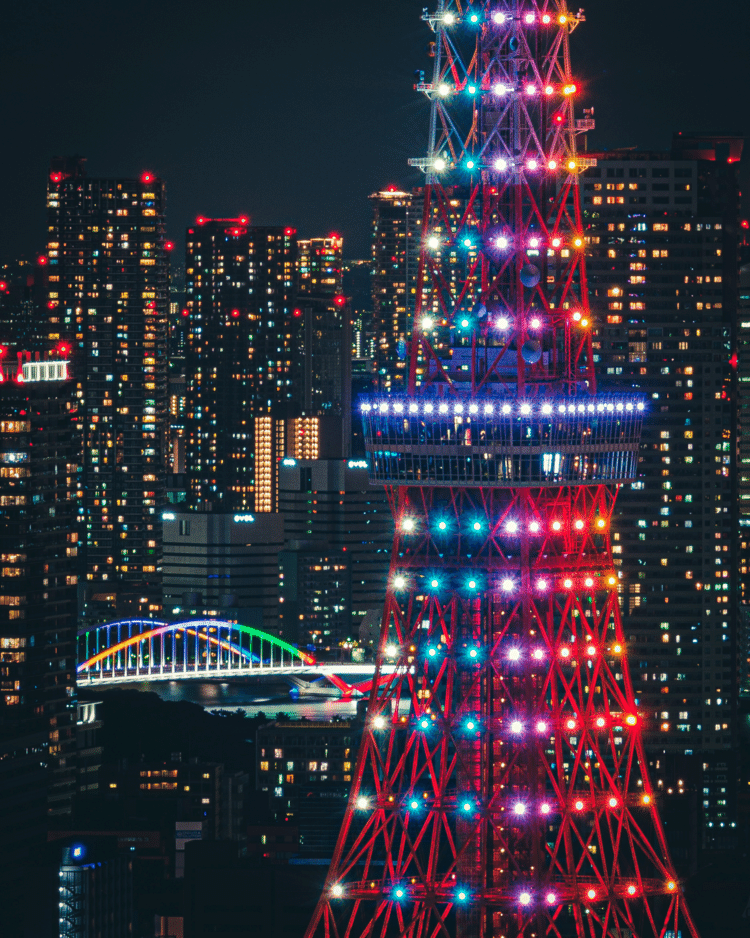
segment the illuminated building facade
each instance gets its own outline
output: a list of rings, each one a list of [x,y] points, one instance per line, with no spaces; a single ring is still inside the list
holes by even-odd
[[[53,159],[48,179],[48,246],[39,261],[47,270],[49,340],[71,347],[83,454],[79,502],[86,614],[90,616],[135,612],[148,617],[160,611],[161,539],[159,512],[165,500],[167,421],[167,369],[168,252],[165,240],[165,189],[163,181],[146,171],[138,179],[89,178],[81,158]]]
[[[278,556],[279,595],[278,618],[278,632],[285,640],[301,646],[312,645],[320,647],[335,645],[349,637],[352,631],[350,554],[342,549],[322,549],[315,545],[306,548],[293,540],[288,542]]]
[[[372,312],[371,327],[378,384],[383,388],[404,389],[407,381],[407,365],[406,344],[414,311],[418,272],[419,234],[422,222],[423,201],[419,193],[414,194],[389,187],[370,196],[373,209],[372,250]]]
[[[292,228],[250,226],[248,218],[210,219],[200,218],[187,231],[186,264],[186,306],[189,324],[186,347],[186,417],[185,462],[189,505],[198,510],[241,511],[273,511],[277,507],[277,463],[283,453],[286,436],[286,419],[295,412],[300,317],[294,317],[292,304],[295,288],[296,236]]]
[[[594,366],[579,175],[595,161],[578,153],[577,84],[571,73],[569,35],[584,19],[562,2],[488,1],[467,6],[452,0],[422,14],[433,35],[433,75],[416,86],[431,102],[427,153],[410,162],[427,176],[416,302],[404,391],[382,392],[361,403],[371,480],[386,487],[396,529],[378,653],[382,681],[370,698],[346,815],[308,937],[389,935],[518,938],[697,938],[670,858],[644,747],[643,726],[651,720],[633,696],[629,644],[619,605],[620,572],[614,564],[610,526],[619,487],[636,480],[644,395],[599,390]],[[450,219],[457,189],[466,210]]]
[[[3,807],[0,813],[0,872],[5,887],[2,920],[12,930],[14,922],[11,900],[16,890],[16,877],[29,876],[28,865],[46,840],[47,816],[69,815],[76,784],[76,642],[78,543],[71,492],[75,487],[77,454],[73,386],[67,374],[68,362],[58,356],[37,358],[26,355],[0,365],[0,798]]]
[[[586,173],[583,185],[591,246],[589,282],[601,315],[595,351],[603,384],[611,388],[642,389],[651,403],[641,442],[638,479],[621,492],[614,536],[615,565],[633,565],[622,595],[628,622],[635,692],[648,717],[645,739],[658,782],[671,787],[691,773],[701,793],[704,846],[732,845],[736,824],[736,769],[733,752],[737,746],[738,658],[742,605],[748,601],[747,574],[740,569],[747,554],[742,502],[738,496],[738,428],[743,376],[737,379],[739,236],[738,162],[742,148],[741,137],[675,135],[670,152],[612,151],[599,155],[599,165]]]

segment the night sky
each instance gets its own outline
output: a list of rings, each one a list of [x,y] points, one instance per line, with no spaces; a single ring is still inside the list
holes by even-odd
[[[0,116],[4,127],[0,195],[0,260],[32,255],[44,245],[44,202],[48,159],[53,155],[84,154],[91,176],[133,176],[149,168],[167,182],[169,235],[182,246],[185,225],[197,215],[224,216],[249,213],[255,223],[293,225],[305,236],[343,233],[348,257],[369,255],[370,192],[389,184],[418,185],[421,175],[407,166],[408,157],[425,154],[428,104],[412,90],[414,68],[429,70],[427,25],[421,22],[422,0],[289,2],[165,0],[18,1],[4,4],[0,53]],[[750,112],[748,61],[750,4],[743,2],[700,3],[695,0],[591,0],[586,6],[587,22],[573,34],[573,70],[583,88],[578,107],[595,106],[598,127],[589,137],[589,148],[625,146],[668,148],[673,128],[748,132]]]

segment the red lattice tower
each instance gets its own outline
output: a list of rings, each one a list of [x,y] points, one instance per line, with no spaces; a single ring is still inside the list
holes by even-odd
[[[308,936],[351,938],[383,936],[486,938],[676,938],[696,935],[669,857],[643,750],[641,722],[628,669],[609,530],[618,485],[635,479],[643,401],[595,392],[577,176],[592,161],[578,156],[574,138],[592,122],[574,119],[575,86],[569,67],[568,36],[583,18],[567,11],[562,0],[496,0],[468,6],[449,0],[425,17],[435,35],[433,80],[417,84],[432,100],[429,155],[413,162],[426,172],[423,227],[408,394],[379,396],[362,404],[372,480],[388,488],[396,529],[374,686],[344,825]]]

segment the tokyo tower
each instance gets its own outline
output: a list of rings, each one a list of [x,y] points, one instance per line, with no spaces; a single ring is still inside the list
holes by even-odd
[[[593,160],[578,155],[575,138],[593,122],[573,116],[577,89],[569,61],[569,35],[584,20],[558,0],[438,0],[437,11],[423,15],[433,34],[433,78],[416,86],[432,101],[427,156],[411,162],[425,172],[423,225],[407,394],[380,394],[362,404],[372,483],[386,485],[396,526],[377,667],[347,812],[321,898],[307,933],[310,938],[542,938],[698,938],[668,853],[643,750],[641,716],[634,697],[618,600],[621,573],[613,559],[609,532],[617,488],[635,479],[644,401],[596,391],[578,179]]]

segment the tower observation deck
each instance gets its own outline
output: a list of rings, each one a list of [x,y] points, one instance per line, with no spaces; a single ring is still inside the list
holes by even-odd
[[[434,40],[434,74],[416,85],[431,101],[427,156],[411,161],[426,173],[419,273],[406,393],[374,396],[361,403],[372,483],[386,486],[396,526],[377,665],[396,668],[374,684],[346,817],[307,938],[453,938],[698,938],[668,853],[642,745],[643,718],[633,696],[618,596],[623,573],[613,561],[609,529],[618,486],[635,480],[644,400],[596,392],[578,178],[593,161],[578,154],[575,138],[593,124],[589,114],[577,120],[573,109],[579,90],[570,70],[569,37],[584,18],[567,10],[564,0],[496,0],[471,4],[439,0],[436,12],[423,14]]]

